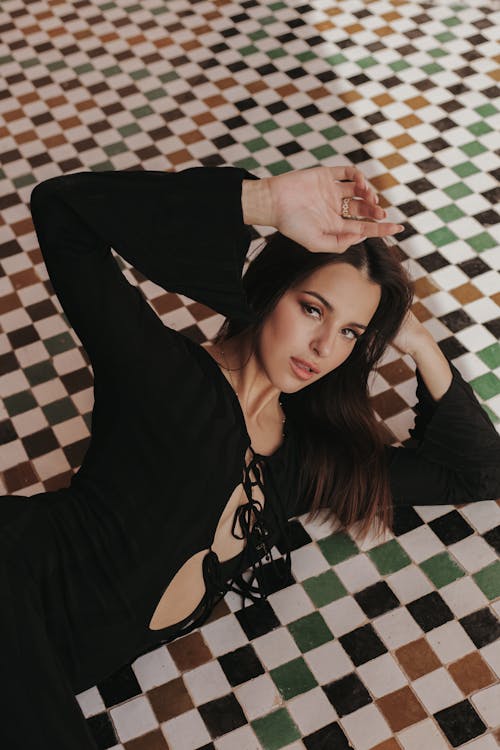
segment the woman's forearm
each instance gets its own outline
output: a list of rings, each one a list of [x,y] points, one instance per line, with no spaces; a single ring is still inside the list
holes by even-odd
[[[451,384],[453,376],[448,361],[429,332],[421,335],[410,353],[416,364],[421,374],[426,386],[434,400],[438,401],[446,392]]]
[[[242,194],[241,198],[242,206],[243,218],[245,225],[252,225],[273,226],[271,196],[268,178],[264,178],[257,180],[242,180]]]

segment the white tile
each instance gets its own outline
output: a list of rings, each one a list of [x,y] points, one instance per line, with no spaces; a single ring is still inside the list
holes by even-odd
[[[500,508],[496,502],[492,500],[480,501],[466,504],[460,511],[464,516],[476,529],[481,534],[495,527],[500,524]]]
[[[477,610],[488,604],[488,600],[472,578],[468,577],[463,577],[439,589],[440,595],[454,614],[456,618],[460,618]]]
[[[462,270],[455,266],[447,266],[432,272],[430,276],[438,285],[442,289],[446,291],[457,287],[468,282],[469,278]]]
[[[386,653],[358,666],[357,670],[361,677],[365,685],[375,698],[379,698],[403,687],[409,683],[407,679],[395,660],[392,654]]]
[[[480,737],[462,746],[463,750],[498,750],[499,746],[494,737],[493,734],[488,734]]]
[[[359,554],[340,563],[334,566],[333,569],[349,592],[356,592],[380,580],[380,576],[375,566],[369,557],[365,554]]]
[[[470,700],[474,705],[487,725],[493,728],[500,726],[500,682],[482,690],[472,695]]]
[[[496,342],[496,338],[482,325],[478,324],[474,324],[462,330],[457,332],[454,334],[458,341],[464,345],[469,351],[476,352]]]
[[[94,686],[82,692],[75,696],[81,708],[83,715],[87,718],[102,712],[106,710],[106,707],[99,692],[98,688]]]
[[[304,659],[319,684],[325,685],[342,677],[354,671],[354,666],[351,660],[338,641],[332,641],[324,644],[304,654]]]
[[[162,685],[177,677],[180,673],[166,646],[160,646],[160,647],[146,654],[139,657],[131,664],[142,691],[144,692],[157,686]]]
[[[251,721],[276,709],[286,705],[270,675],[266,673],[255,678],[235,688],[234,692],[248,720]]]
[[[423,631],[418,625],[405,608],[400,608],[391,611],[374,619],[372,625],[389,650],[393,650],[412,641],[417,639],[422,636]]]
[[[361,708],[341,718],[340,722],[355,750],[368,750],[377,744],[387,739],[392,736],[392,731],[384,717],[376,705],[372,703]]]
[[[192,698],[195,705],[200,705],[220,697],[229,693],[232,689],[228,681],[226,676],[217,660],[213,660],[194,669],[187,671],[183,674],[183,680]]]
[[[296,658],[300,657],[301,653],[290,633],[286,627],[280,627],[253,640],[252,644],[259,658],[265,667],[270,670],[287,663]]]
[[[467,382],[488,372],[489,372],[489,368],[479,359],[475,353],[471,352],[468,352],[454,359],[454,364],[460,372],[463,377]]]
[[[169,750],[195,750],[200,747],[211,742],[211,738],[205,725],[198,711],[194,709],[182,714],[161,724],[161,729],[169,745]]]
[[[427,525],[423,525],[406,533],[399,536],[398,541],[399,543],[414,562],[419,563],[443,551],[444,545],[433,531]]]
[[[413,564],[389,575],[386,579],[388,584],[397,596],[402,604],[406,604],[419,598],[433,591],[434,587],[419,567]]]
[[[459,659],[475,650],[475,645],[457,620],[453,620],[433,629],[426,634],[426,638],[429,644],[437,654],[442,663],[447,664]]]
[[[470,573],[474,573],[480,570],[496,560],[497,556],[492,547],[481,537],[477,535],[471,535],[448,547],[449,551],[458,561],[462,567]]]
[[[404,750],[421,750],[426,747],[429,750],[449,750],[450,746],[432,719],[428,718],[403,730],[396,735],[397,739]]]
[[[316,544],[308,544],[293,551],[292,560],[292,571],[296,580],[302,582],[309,578],[317,576],[331,568],[329,564]]]
[[[320,611],[323,618],[334,635],[338,638],[342,635],[351,631],[360,625],[364,624],[368,621],[366,615],[353,597],[349,596],[345,596],[322,607]]]
[[[262,746],[257,739],[251,727],[246,725],[224,735],[224,736],[214,740],[214,747],[218,750],[248,750],[262,750]]]
[[[479,652],[493,671],[495,672],[498,677],[500,677],[500,642],[498,640],[479,649]]]
[[[464,305],[464,309],[477,323],[483,323],[498,317],[498,305],[496,305],[492,299],[485,297],[486,298],[479,299]]]
[[[298,727],[302,735],[306,736],[331,723],[335,722],[339,717],[321,687],[317,687],[293,698],[287,701],[286,708],[292,719]]]
[[[158,722],[154,714],[149,701],[145,696],[139,696],[110,709],[109,713],[113,721],[116,731],[121,742],[125,742],[142,735],[157,728]]]

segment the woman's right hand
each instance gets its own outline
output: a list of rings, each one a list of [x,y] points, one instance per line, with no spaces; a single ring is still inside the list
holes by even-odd
[[[366,237],[382,237],[399,233],[404,230],[404,226],[391,222],[376,222],[386,216],[386,212],[379,206],[377,196],[356,167],[317,167],[294,171],[267,178],[270,194],[272,226],[276,227],[281,233],[312,252],[325,252],[342,253],[350,246],[359,242]],[[349,198],[349,213],[352,218],[342,218],[342,198]]]

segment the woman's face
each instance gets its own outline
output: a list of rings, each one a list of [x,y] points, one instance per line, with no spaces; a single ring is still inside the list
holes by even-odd
[[[361,271],[347,263],[335,263],[323,267],[315,271],[294,289],[289,289],[282,297],[263,325],[258,348],[262,367],[273,385],[283,392],[292,393],[304,388],[338,367],[347,359],[355,346],[357,336],[361,334],[368,325],[378,306],[381,294],[381,287],[367,278],[365,271]],[[294,369],[291,358],[306,360],[320,372],[306,373],[308,379],[302,379]]]

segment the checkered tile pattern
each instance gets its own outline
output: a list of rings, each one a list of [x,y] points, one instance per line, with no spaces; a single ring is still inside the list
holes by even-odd
[[[399,240],[417,288],[414,311],[473,388],[490,419],[500,431],[499,131],[500,127],[500,9],[493,1],[421,2],[402,0],[339,0],[330,3],[268,2],[111,1],[53,3],[4,0],[0,8],[0,394],[0,493],[28,495],[65,486],[82,461],[89,442],[93,379],[88,359],[51,288],[30,218],[28,198],[35,183],[71,171],[137,168],[178,170],[197,165],[243,167],[262,177],[316,165],[357,164],[377,190],[390,219],[406,226]],[[291,585],[274,589],[265,608],[239,609],[239,597],[228,593],[203,628],[146,654],[77,697],[100,749],[131,750],[398,750],[459,748],[494,750],[500,735],[500,506],[494,501],[461,506],[418,506],[397,511],[394,534],[357,544],[351,536],[299,518],[291,523],[294,543]],[[414,420],[415,384],[413,361],[390,348],[370,385],[373,405],[394,445],[404,444]],[[160,289],[116,256],[127,278],[138,284],[162,320],[201,342],[215,333],[223,319],[199,303]],[[251,255],[261,238],[255,229]]]

